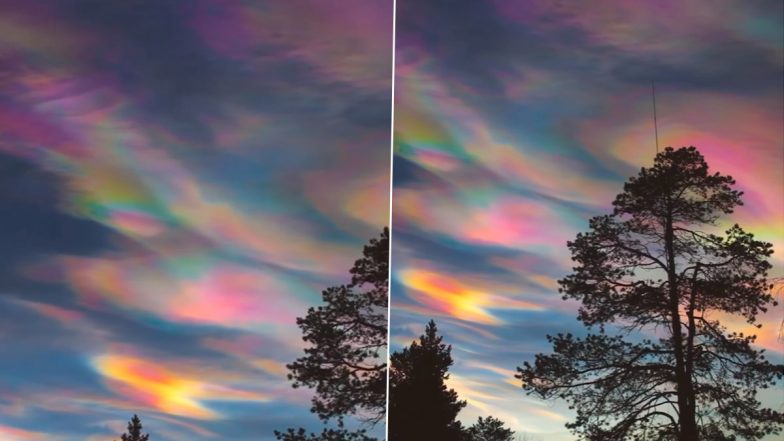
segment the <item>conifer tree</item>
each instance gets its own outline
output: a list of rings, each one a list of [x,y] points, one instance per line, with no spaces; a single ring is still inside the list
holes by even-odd
[[[149,434],[142,435],[142,431],[143,427],[140,418],[135,413],[133,417],[127,426],[127,433],[121,435],[121,441],[149,441]]]
[[[491,416],[485,418],[479,417],[477,422],[466,430],[468,441],[513,441],[515,432],[510,429],[505,427],[504,423],[500,420]]]
[[[377,441],[376,439],[368,436],[364,430],[349,431],[343,428],[331,429],[333,428],[324,428],[321,433],[309,433],[303,428],[294,429],[290,428],[285,432],[274,431],[277,439],[281,441]]]
[[[448,369],[453,363],[451,355],[451,346],[442,342],[443,337],[438,335],[435,322],[431,320],[426,327],[425,334],[401,351],[391,355],[389,419],[388,425],[389,441],[462,441],[464,434],[463,426],[456,419],[457,415],[467,402],[459,400],[456,392],[446,386],[445,381],[449,378]]]
[[[532,366],[527,361],[518,373],[525,389],[544,398],[565,398],[577,412],[576,420],[566,425],[583,439],[601,441],[652,440],[703,441],[756,440],[781,431],[784,415],[781,411],[764,407],[756,396],[758,390],[772,386],[784,376],[784,366],[771,364],[760,350],[753,346],[756,336],[727,330],[720,319],[733,314],[756,326],[756,317],[774,303],[767,275],[772,244],[759,241],[736,224],[722,235],[717,233],[717,220],[742,205],[741,192],[733,189],[734,178],[711,172],[702,155],[693,147],[674,149],[669,147],[657,155],[652,168],[642,168],[638,176],[630,179],[613,203],[613,213],[590,219],[590,232],[578,234],[568,245],[576,265],[572,274],[559,281],[563,298],[581,301],[578,319],[590,330],[582,339],[567,333],[548,337],[553,346],[553,354],[538,354]]]
[[[275,431],[276,438],[284,441],[305,440],[372,440],[364,430],[348,431],[344,426],[344,418],[350,415],[363,420],[371,426],[383,421],[386,414],[388,278],[389,242],[389,228],[384,228],[380,237],[371,239],[363,250],[363,256],[357,260],[349,271],[352,280],[349,284],[330,287],[322,292],[323,305],[309,308],[305,317],[297,318],[297,323],[302,331],[304,341],[311,345],[305,349],[305,354],[287,366],[294,387],[309,387],[315,389],[311,411],[326,423],[332,422],[337,428],[326,428],[319,434],[309,434],[302,428],[291,428],[283,432]]]

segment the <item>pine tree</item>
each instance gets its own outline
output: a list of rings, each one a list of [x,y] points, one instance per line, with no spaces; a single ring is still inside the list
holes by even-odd
[[[322,294],[324,305],[309,308],[305,317],[296,319],[305,341],[310,344],[303,356],[287,366],[295,388],[306,386],[315,389],[311,410],[325,422],[335,421],[338,429],[325,429],[320,435],[309,434],[303,429],[289,429],[285,432],[275,431],[275,436],[281,440],[318,439],[329,440],[342,438],[368,441],[364,430],[349,432],[343,427],[344,417],[352,415],[374,425],[384,420],[386,413],[387,341],[389,230],[385,227],[380,237],[372,239],[364,248],[362,258],[356,260],[350,271],[352,283],[327,288]]]
[[[334,429],[328,428],[323,429],[321,433],[309,433],[303,428],[296,429],[290,428],[285,432],[275,431],[276,438],[281,441],[376,441],[376,439],[368,436],[364,430],[351,431],[341,428]]]
[[[468,441],[513,441],[515,432],[505,427],[502,421],[491,416],[486,418],[479,417],[477,423],[468,428],[466,432]]]
[[[389,441],[457,441],[463,439],[463,429],[460,423],[455,420],[458,413],[466,405],[466,401],[460,401],[455,391],[446,387],[445,380],[449,379],[448,370],[453,363],[451,355],[451,346],[442,343],[443,337],[438,335],[436,324],[431,320],[426,327],[425,334],[401,351],[391,355],[389,419],[388,426]]]
[[[736,183],[731,177],[709,172],[707,163],[695,147],[676,149],[668,148],[656,156],[653,168],[644,168],[624,185],[624,192],[616,197],[612,214],[592,218],[589,232],[580,234],[567,244],[577,265],[572,274],[559,281],[563,298],[581,301],[578,319],[590,330],[584,339],[566,333],[548,337],[555,353],[537,355],[533,366],[526,362],[518,373],[525,389],[544,398],[565,398],[578,413],[575,421],[566,425],[583,439],[608,441],[643,440],[756,440],[781,431],[784,413],[763,406],[756,398],[757,390],[772,386],[784,376],[784,366],[769,363],[761,351],[752,346],[756,336],[727,331],[718,318],[725,314],[738,315],[754,326],[757,318],[773,301],[767,275],[773,245],[756,240],[736,224],[723,235],[716,234],[716,221],[742,203],[742,193],[731,188]]]
[[[127,426],[127,433],[121,435],[121,441],[149,441],[149,434],[142,435],[142,431],[143,427],[140,418],[135,413],[133,417]]]

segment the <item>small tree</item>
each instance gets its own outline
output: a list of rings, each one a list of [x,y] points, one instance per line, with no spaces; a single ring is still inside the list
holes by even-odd
[[[610,441],[635,440],[754,440],[780,432],[784,414],[762,406],[756,398],[757,389],[769,387],[784,376],[784,366],[768,363],[761,351],[752,347],[756,336],[726,331],[718,319],[720,313],[740,315],[751,325],[773,300],[766,277],[772,248],[735,224],[723,236],[705,230],[741,203],[741,192],[731,189],[735,182],[730,176],[709,173],[707,163],[696,148],[667,149],[656,156],[653,168],[644,168],[624,185],[624,192],[616,197],[612,214],[591,218],[589,230],[567,244],[577,265],[572,274],[559,281],[564,299],[581,300],[578,319],[590,329],[599,329],[583,338],[561,334],[547,337],[553,345],[554,354],[538,354],[532,367],[527,361],[518,371],[525,390],[545,398],[560,398],[569,401],[578,418],[567,426],[584,439]],[[612,324],[612,335],[605,326]]]
[[[322,293],[324,305],[309,308],[305,317],[296,319],[303,334],[303,340],[311,345],[305,349],[305,355],[287,366],[290,371],[289,377],[295,388],[304,386],[315,388],[316,393],[312,400],[312,411],[325,421],[337,418],[339,430],[325,430],[319,438],[315,435],[306,435],[304,429],[289,429],[286,433],[274,432],[278,438],[284,440],[312,439],[301,437],[311,436],[315,439],[335,439],[338,433],[345,438],[355,436],[360,439],[365,436],[362,430],[351,435],[343,429],[343,416],[353,414],[373,425],[383,420],[386,412],[386,389],[387,367],[386,361],[388,288],[389,230],[385,227],[380,237],[372,240],[364,247],[363,257],[356,261],[350,271],[352,283],[328,288]]]
[[[486,418],[479,417],[477,422],[466,430],[468,441],[514,441],[515,432],[505,427],[502,421],[491,416]]]
[[[324,429],[320,434],[308,433],[305,429],[301,428],[295,430],[290,428],[285,433],[275,432],[278,439],[282,441],[375,441],[375,438],[367,437],[364,430],[354,431],[350,431],[341,428],[335,429]]]
[[[390,441],[422,441],[439,440],[446,441],[461,440],[463,433],[462,425],[456,419],[457,414],[466,405],[466,401],[460,401],[456,392],[447,388],[445,381],[449,376],[447,372],[453,361],[451,355],[451,346],[442,343],[443,337],[438,335],[436,324],[431,320],[426,327],[425,334],[401,351],[391,355],[388,437]]]
[[[130,421],[127,426],[127,433],[121,435],[121,441],[149,441],[149,434],[142,435],[142,431],[143,427],[140,419],[135,413],[133,417]]]

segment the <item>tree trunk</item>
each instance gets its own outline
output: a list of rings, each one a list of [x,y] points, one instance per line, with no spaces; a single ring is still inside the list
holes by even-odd
[[[675,358],[675,374],[679,420],[679,441],[698,441],[692,380],[686,368],[685,355],[683,344],[682,326],[679,307],[679,289],[675,264],[674,237],[673,229],[672,214],[668,212],[665,221],[665,248],[667,256],[668,290],[671,321],[671,336]]]

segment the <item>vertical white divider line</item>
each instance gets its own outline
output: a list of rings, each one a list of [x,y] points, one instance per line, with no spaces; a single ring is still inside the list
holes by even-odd
[[[390,361],[391,353],[391,317],[392,291],[391,287],[392,273],[392,258],[393,228],[392,221],[394,165],[394,144],[395,96],[396,24],[396,0],[393,0],[392,33],[392,45],[391,94],[390,135],[390,161],[389,184],[389,220],[388,224],[389,232],[388,291],[387,332],[387,356],[386,360],[387,366],[385,416],[385,429],[384,436],[386,441],[389,436],[389,413],[390,391],[390,373],[391,365]]]
[[[388,291],[387,330],[387,356],[386,360],[387,366],[385,416],[385,429],[384,436],[386,441],[389,435],[389,413],[390,391],[390,373],[391,365],[390,361],[391,351],[391,315],[392,291],[391,287],[392,273],[392,256],[393,228],[392,221],[394,165],[394,141],[395,99],[395,73],[396,31],[396,0],[393,0],[392,31],[392,45],[391,94],[390,135],[389,204],[389,220],[388,224],[389,232]]]

